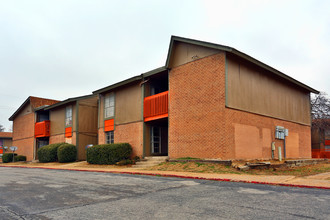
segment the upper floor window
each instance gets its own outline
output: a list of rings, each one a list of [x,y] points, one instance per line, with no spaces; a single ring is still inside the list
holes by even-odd
[[[72,106],[67,106],[66,109],[65,122],[65,126],[72,126]]]
[[[104,113],[105,114],[104,118],[107,118],[114,117],[115,105],[115,100],[114,93],[110,93],[105,96]]]

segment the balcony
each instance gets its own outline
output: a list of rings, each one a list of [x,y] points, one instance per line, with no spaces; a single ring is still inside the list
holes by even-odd
[[[168,117],[168,91],[161,93],[144,98],[144,120],[145,122],[154,120]]]
[[[71,138],[72,136],[72,127],[66,127],[65,130],[65,137],[67,138]]]
[[[49,137],[50,135],[50,122],[49,120],[45,120],[45,121],[35,123],[35,136],[36,138],[43,137]]]

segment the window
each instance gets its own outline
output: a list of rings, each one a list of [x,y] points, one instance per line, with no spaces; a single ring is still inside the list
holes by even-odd
[[[65,126],[72,126],[72,106],[67,106],[66,109],[65,122]]]
[[[108,131],[110,132],[106,132],[106,144],[113,144],[114,142],[114,131]]]
[[[49,144],[49,140],[47,139],[40,139],[38,140],[37,141],[37,145],[38,149]]]
[[[114,97],[114,93],[110,93],[112,94],[107,94],[105,97],[105,102],[104,106],[105,114],[104,112],[105,116],[103,117],[107,118],[114,117],[115,103]]]

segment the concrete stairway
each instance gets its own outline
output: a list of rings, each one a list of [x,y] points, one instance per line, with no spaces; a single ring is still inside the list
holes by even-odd
[[[168,156],[150,156],[148,157],[144,157],[146,158],[142,159],[138,162],[136,162],[136,165],[133,165],[133,168],[145,168],[154,166],[166,161],[168,158],[169,160]]]

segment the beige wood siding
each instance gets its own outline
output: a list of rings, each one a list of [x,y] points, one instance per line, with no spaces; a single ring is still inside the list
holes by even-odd
[[[97,145],[97,121],[98,117],[97,113],[98,111],[98,107],[97,96],[86,99],[82,100],[79,100],[78,121],[78,129],[79,133],[78,138],[78,142],[79,146],[77,146],[78,150],[78,160],[84,160],[86,159],[86,155],[85,146],[89,144]]]
[[[175,44],[172,49],[172,52],[169,67],[172,68],[201,58],[219,53],[220,53],[220,51],[215,49],[208,48],[196,45],[189,44],[181,42],[175,42]]]
[[[51,137],[53,135],[64,134],[65,132],[65,116],[66,106],[72,106],[72,131],[76,131],[76,106],[75,101],[74,103],[56,108],[49,111],[50,121],[51,121],[50,126],[51,126],[50,133]]]
[[[139,84],[135,84],[124,87],[119,90],[115,91],[115,124],[120,124],[134,122],[143,120],[142,119],[142,105],[141,88]]]
[[[58,108],[50,110],[49,114],[50,118],[50,134],[51,136],[60,134],[64,134],[65,128],[65,108],[61,108]]]
[[[259,114],[273,117],[307,125],[311,125],[310,108],[310,93],[301,89],[296,86],[274,76],[274,74],[263,70],[234,57],[227,55],[226,61],[227,67],[227,107],[233,108]]]

